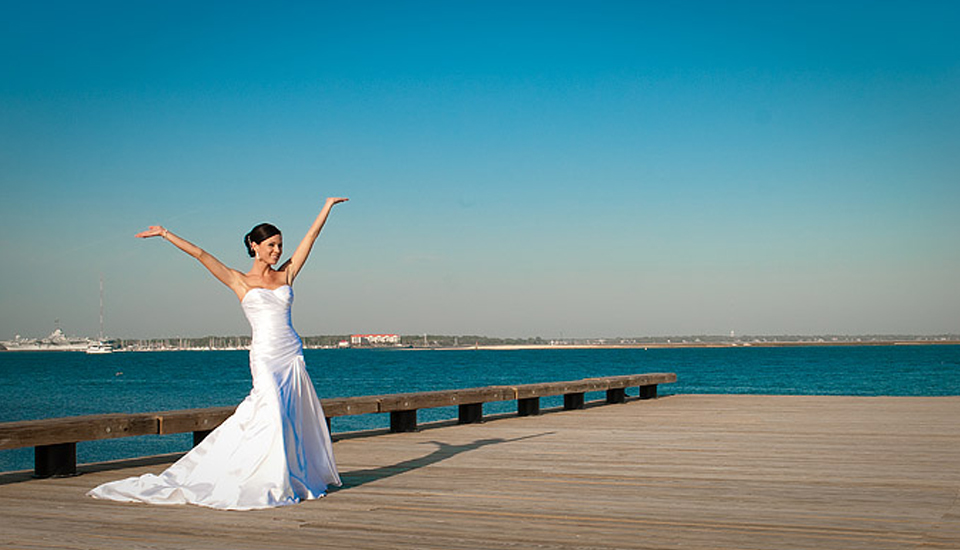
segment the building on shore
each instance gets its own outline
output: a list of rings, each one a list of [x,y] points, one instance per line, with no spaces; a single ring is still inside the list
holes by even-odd
[[[401,340],[399,335],[395,334],[356,334],[351,335],[350,342],[351,346],[355,347],[366,346],[395,346],[400,345]]]

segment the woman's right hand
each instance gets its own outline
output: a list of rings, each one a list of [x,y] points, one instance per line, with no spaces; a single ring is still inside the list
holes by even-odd
[[[160,236],[166,238],[167,230],[161,226],[151,226],[146,230],[141,232],[135,235],[135,237],[140,238],[147,238]]]

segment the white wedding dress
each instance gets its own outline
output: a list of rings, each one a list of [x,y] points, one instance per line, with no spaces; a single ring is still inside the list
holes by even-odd
[[[242,510],[281,506],[324,496],[328,485],[341,486],[323,411],[305,367],[301,341],[291,323],[292,287],[284,286],[275,289],[250,289],[240,303],[252,327],[250,358],[253,388],[234,413],[194,448],[160,475],[149,474],[103,484],[87,493],[95,498],[159,504],[194,504],[213,508]]]

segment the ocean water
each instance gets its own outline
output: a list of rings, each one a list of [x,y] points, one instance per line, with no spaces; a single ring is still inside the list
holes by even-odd
[[[941,345],[911,346],[763,347],[652,349],[453,350],[305,350],[305,359],[320,398],[337,397],[581,379],[589,377],[656,372],[676,372],[678,383],[659,386],[660,395],[698,393],[925,396],[960,395],[960,346]],[[0,422],[114,412],[145,412],[238,404],[249,392],[251,383],[246,351],[125,352],[96,356],[70,352],[0,353]],[[148,436],[78,443],[78,462],[82,463],[189,450],[191,433],[166,436]],[[333,432],[388,427],[388,414],[334,418]],[[0,450],[0,471],[28,469],[33,467],[33,449]],[[456,407],[419,411],[420,422],[457,417]],[[484,404],[485,413],[516,411],[514,402]],[[562,397],[542,399],[541,407],[560,406]]]

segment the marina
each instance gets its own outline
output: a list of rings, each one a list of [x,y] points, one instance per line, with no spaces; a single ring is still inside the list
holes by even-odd
[[[162,470],[176,455],[80,466],[80,476],[37,480],[28,472],[0,474],[0,547],[22,549],[98,548],[214,549],[307,548],[421,549],[514,548],[616,548],[791,549],[854,548],[887,549],[960,547],[960,406],[960,397],[881,397],[718,395],[677,395],[531,416],[492,418],[477,424],[432,423],[415,432],[340,437],[334,447],[345,484],[320,500],[282,508],[245,512],[224,512],[189,506],[165,507],[100,501],[84,496],[87,490],[105,481]]]

